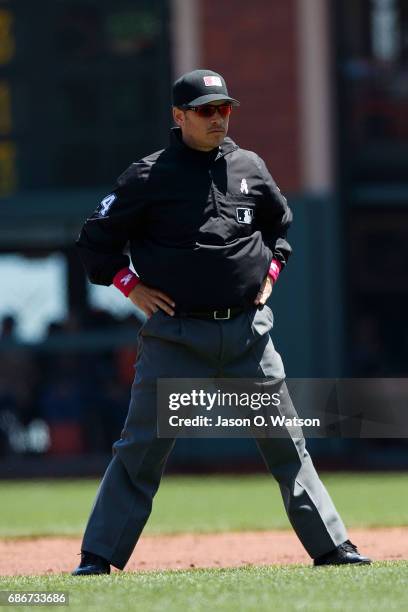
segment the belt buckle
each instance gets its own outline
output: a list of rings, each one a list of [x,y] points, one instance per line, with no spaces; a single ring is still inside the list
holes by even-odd
[[[227,310],[226,308],[227,316],[217,316],[217,314],[218,312],[222,312],[224,311],[214,311],[213,314],[214,320],[226,320],[230,319],[231,314],[231,310],[229,307]]]

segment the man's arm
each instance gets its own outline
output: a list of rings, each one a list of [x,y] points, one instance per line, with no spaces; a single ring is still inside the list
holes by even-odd
[[[129,268],[129,257],[122,252],[130,238],[135,239],[143,232],[143,217],[146,204],[146,200],[143,196],[143,185],[137,175],[137,164],[133,164],[118,180],[118,187],[103,199],[91,217],[87,219],[76,242],[80,256],[89,279],[92,283],[109,286],[113,283],[127,297],[137,306],[143,310],[147,316],[151,316],[159,307],[172,316],[174,303],[168,296],[155,289],[143,284]]]
[[[112,284],[113,279],[118,271],[129,266],[129,257],[122,252],[128,240],[141,230],[144,201],[138,196],[137,189],[132,183],[120,185],[104,198],[94,212],[86,221],[82,228],[76,243],[82,261],[89,279],[93,283],[107,286]]]
[[[271,253],[271,258],[269,271],[257,295],[254,303],[257,305],[261,304],[265,304],[272,292],[273,285],[276,281],[282,268],[285,266],[292,251],[291,247],[286,239],[287,232],[292,220],[293,216],[285,198],[274,181],[262,159],[256,156],[256,161],[261,173],[263,184],[263,197],[257,215],[257,222],[262,234],[263,241],[269,249]]]
[[[269,172],[264,162],[261,158],[257,157],[257,163],[262,175],[263,185],[263,197],[257,215],[258,224],[260,228],[265,245],[270,249],[272,257],[270,261],[275,260],[280,270],[285,266],[292,251],[291,247],[286,238],[287,232],[292,220],[293,216],[285,198],[282,194]]]

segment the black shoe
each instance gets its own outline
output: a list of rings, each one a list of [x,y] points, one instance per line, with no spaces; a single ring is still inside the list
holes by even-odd
[[[356,546],[349,541],[351,540],[347,540],[335,549],[319,557],[314,560],[314,566],[331,565],[354,564],[371,564],[371,559],[360,554]]]
[[[81,564],[72,572],[72,576],[89,575],[110,574],[110,564],[103,558],[95,554],[85,551],[81,551]]]

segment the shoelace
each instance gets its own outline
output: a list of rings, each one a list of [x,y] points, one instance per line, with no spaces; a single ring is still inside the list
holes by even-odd
[[[342,548],[347,552],[357,552],[357,547],[349,540],[348,540],[343,543]]]

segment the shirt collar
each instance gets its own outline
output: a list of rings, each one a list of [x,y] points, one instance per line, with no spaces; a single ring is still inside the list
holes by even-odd
[[[170,130],[170,146],[189,155],[198,159],[216,160],[233,151],[239,148],[229,137],[225,137],[220,146],[208,152],[197,150],[187,146],[182,139],[181,128],[175,127]]]

